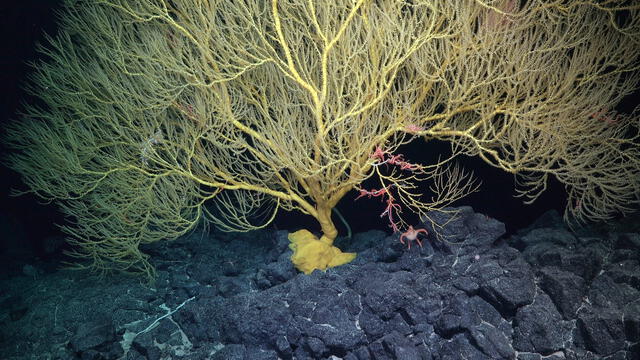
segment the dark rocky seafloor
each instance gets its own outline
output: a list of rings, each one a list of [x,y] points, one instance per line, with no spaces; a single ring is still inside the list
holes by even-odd
[[[286,231],[264,230],[241,234],[196,231],[182,238],[145,247],[158,271],[158,279],[149,287],[140,278],[116,274],[101,279],[88,272],[70,271],[39,263],[24,264],[18,275],[0,279],[0,359],[343,359],[348,360],[389,359],[581,359],[640,359],[640,231],[637,217],[570,231],[553,212],[546,214],[530,227],[506,238],[504,224],[462,206],[456,219],[447,223],[448,218],[441,213],[430,213],[438,228],[438,237],[430,223],[413,226],[427,228],[430,234],[421,249],[413,243],[410,251],[398,241],[398,237],[375,231],[356,234],[351,240],[338,239],[337,244],[342,250],[358,252],[358,258],[347,265],[307,275],[297,272],[291,264]]]

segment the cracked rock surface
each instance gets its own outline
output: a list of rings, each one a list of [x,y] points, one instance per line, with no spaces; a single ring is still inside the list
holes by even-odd
[[[439,233],[430,222],[413,225],[430,231],[423,247],[413,246],[409,251],[395,237],[376,230],[355,235],[350,241],[337,241],[338,248],[359,254],[352,263],[323,272],[317,271],[308,276],[299,273],[290,265],[287,231],[266,231],[244,234],[192,234],[188,237],[147,248],[155,261],[160,276],[152,288],[139,284],[138,279],[114,275],[102,281],[85,273],[58,271],[47,273],[30,270],[29,274],[2,280],[0,350],[4,358],[113,359],[447,359],[639,359],[640,353],[640,237],[638,230],[612,224],[573,232],[562,225],[556,214],[550,212],[530,227],[506,239],[504,224],[461,206],[454,221],[439,213],[428,214]]]

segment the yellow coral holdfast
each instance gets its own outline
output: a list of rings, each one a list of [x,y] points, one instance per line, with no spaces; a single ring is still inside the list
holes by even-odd
[[[317,269],[325,271],[327,268],[339,266],[348,263],[357,257],[357,253],[345,253],[336,247],[331,245],[331,243],[320,240],[307,230],[303,229],[287,235],[290,242],[289,248],[293,250],[293,254],[291,260],[297,269],[308,275]]]

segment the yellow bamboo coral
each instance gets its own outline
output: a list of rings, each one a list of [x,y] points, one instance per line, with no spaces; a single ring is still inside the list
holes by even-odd
[[[639,181],[638,113],[616,114],[615,107],[638,86],[640,27],[639,5],[630,1],[560,0],[471,0],[451,1],[401,0],[69,0],[61,18],[60,33],[39,49],[47,59],[36,64],[29,90],[43,101],[24,109],[24,119],[9,126],[5,140],[15,150],[8,163],[22,175],[29,191],[59,204],[70,221],[64,226],[78,257],[89,259],[94,269],[154,272],[139,246],[143,244],[178,237],[203,221],[226,231],[245,231],[267,225],[279,210],[302,212],[316,219],[322,242],[331,246],[338,233],[330,215],[337,202],[371,176],[380,176],[387,189],[392,184],[396,201],[419,215],[445,206],[474,188],[464,173],[449,165],[456,154],[472,155],[516,176],[520,193],[532,202],[544,191],[551,176],[565,185],[569,196],[567,215],[580,219],[603,219],[619,212],[629,212],[638,201]],[[424,141],[424,152],[430,152],[429,140],[450,141],[454,156],[387,174],[380,173],[373,152],[380,148],[390,155],[402,144],[415,140]],[[411,181],[432,181],[433,196],[425,198]]]

